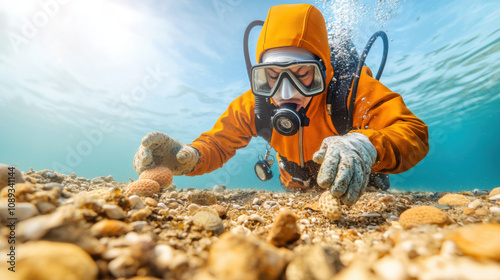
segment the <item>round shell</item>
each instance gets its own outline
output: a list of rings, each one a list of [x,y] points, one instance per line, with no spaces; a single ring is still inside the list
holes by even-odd
[[[444,224],[449,222],[447,215],[441,210],[435,207],[431,206],[418,206],[409,209],[405,211],[400,215],[399,222],[403,228],[410,228],[414,226],[428,224]]]
[[[221,234],[224,230],[224,226],[221,219],[220,219],[218,215],[213,212],[212,211],[205,211],[200,209],[193,217],[193,223],[198,226],[203,228],[208,231],[210,231],[216,234]]]
[[[335,197],[328,191],[324,192],[323,192],[319,200],[319,207],[324,216],[332,220],[338,220],[341,218],[342,214],[342,210],[339,198]]]
[[[173,176],[172,172],[168,168],[164,167],[158,167],[150,169],[149,169],[142,172],[139,178],[140,179],[150,179],[155,181],[159,184],[161,189],[164,189],[168,187],[172,184]]]
[[[151,196],[159,192],[160,188],[160,186],[156,181],[149,179],[140,179],[136,181],[131,183],[126,187],[125,194],[128,196],[132,195],[145,196]]]

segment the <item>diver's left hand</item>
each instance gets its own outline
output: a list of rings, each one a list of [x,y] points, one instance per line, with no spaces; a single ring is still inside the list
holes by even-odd
[[[317,163],[321,165],[317,178],[318,185],[323,188],[330,188],[331,193],[335,196],[339,197],[345,205],[351,206],[357,201],[365,189],[368,182],[372,167],[375,163],[377,155],[377,151],[371,142],[364,134],[358,133],[348,133],[347,135],[339,136],[332,136],[324,139],[320,148],[313,156],[313,160]]]

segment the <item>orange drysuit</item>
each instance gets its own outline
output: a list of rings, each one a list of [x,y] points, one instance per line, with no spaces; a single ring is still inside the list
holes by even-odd
[[[354,131],[366,135],[377,150],[377,160],[371,172],[384,173],[401,173],[411,168],[424,158],[428,151],[428,130],[426,124],[414,115],[405,105],[400,95],[391,91],[377,80],[373,78],[370,70],[364,66],[359,82],[355,103],[353,123]],[[273,48],[291,46],[303,48],[320,57],[326,66],[326,82],[332,80],[334,70],[331,65],[330,50],[325,20],[318,9],[308,4],[274,6],[270,9],[257,43],[256,57],[259,63],[264,51]],[[313,187],[316,183],[316,177],[319,165],[313,162],[313,155],[319,148],[324,138],[338,134],[333,125],[326,108],[326,90],[321,94],[314,96],[310,102],[306,114],[310,121],[309,126],[303,127],[303,131],[292,136],[284,136],[273,130],[270,145],[277,151],[280,170],[280,180],[287,187]],[[255,99],[250,89],[232,102],[211,130],[200,135],[191,145],[199,151],[201,158],[193,171],[187,175],[192,176],[210,172],[220,167],[235,154],[236,150],[247,146],[252,137],[258,136],[255,125]]]

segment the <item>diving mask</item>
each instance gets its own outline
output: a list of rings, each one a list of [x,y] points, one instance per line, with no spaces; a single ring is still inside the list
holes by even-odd
[[[269,98],[275,95],[285,79],[302,95],[306,97],[310,97],[322,93],[326,87],[325,69],[321,62],[316,60],[299,60],[301,61],[278,62],[261,63],[252,67],[252,90],[255,95],[257,95]]]

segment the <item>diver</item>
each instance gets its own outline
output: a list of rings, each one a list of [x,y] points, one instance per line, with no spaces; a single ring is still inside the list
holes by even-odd
[[[334,71],[325,20],[318,9],[308,4],[271,6],[258,39],[256,51],[257,64],[251,68],[251,88],[231,102],[228,108],[219,118],[211,130],[203,133],[190,144],[183,144],[161,132],[151,132],[145,136],[134,158],[134,168],[138,173],[156,166],[165,166],[171,169],[174,175],[195,176],[210,172],[220,167],[235,154],[237,150],[247,146],[252,137],[262,136],[268,141],[270,146],[276,150],[281,182],[284,188],[291,191],[312,189],[318,187],[328,189],[346,205],[351,206],[360,198],[373,174],[395,174],[409,170],[425,157],[429,149],[427,125],[410,111],[399,94],[393,92],[373,77],[371,70],[366,66],[360,67],[360,74],[356,81],[356,93],[351,104],[343,102],[352,114],[352,127],[342,132],[331,121],[337,110],[326,105],[330,85],[335,82]]]

